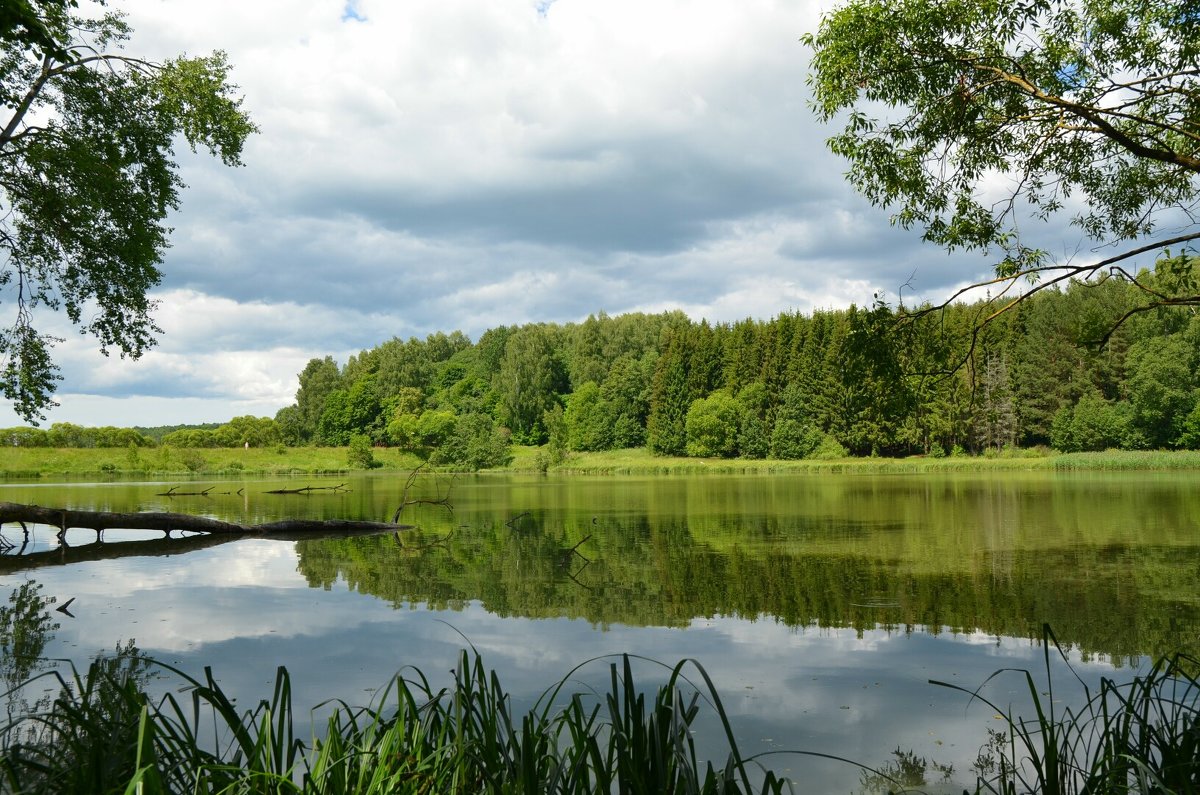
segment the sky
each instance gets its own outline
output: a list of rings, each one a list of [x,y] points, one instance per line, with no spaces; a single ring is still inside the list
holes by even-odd
[[[815,27],[829,0],[303,0],[110,0],[134,28],[128,53],[153,59],[226,50],[248,111],[262,131],[247,143],[240,169],[179,147],[183,191],[156,298],[159,344],[137,361],[101,356],[94,342],[62,325],[55,354],[64,379],[45,421],[118,426],[221,422],[240,415],[271,416],[294,400],[298,373],[310,358],[331,355],[338,361],[390,339],[461,330],[473,339],[497,325],[582,321],[590,314],[682,310],[695,319],[721,322],[869,303],[874,296],[939,299],[989,273],[986,259],[923,245],[917,232],[890,227],[888,213],[856,196],[842,178],[847,166],[824,148],[828,134],[808,107],[808,52],[798,39]],[[25,423],[0,401],[0,427]]]

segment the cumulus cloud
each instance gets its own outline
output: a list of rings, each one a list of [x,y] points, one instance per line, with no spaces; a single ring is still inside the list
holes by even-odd
[[[751,0],[737,5],[706,0],[417,0],[259,0],[126,0],[117,4],[135,31],[128,51],[153,58],[226,50],[249,111],[262,131],[247,144],[244,169],[227,169],[202,154],[180,151],[181,175],[189,185],[176,214],[160,293],[163,343],[136,363],[102,359],[75,337],[60,348],[66,379],[53,420],[117,422],[98,408],[126,397],[187,410],[174,421],[220,420],[253,406],[267,415],[291,401],[298,371],[311,356],[344,356],[385,340],[459,329],[474,337],[496,324],[583,320],[590,312],[675,309],[718,322],[869,301],[875,292],[932,294],[986,271],[984,259],[948,256],[887,223],[886,214],[852,195],[806,103],[808,54],[797,39],[814,26],[824,5],[806,0]]]

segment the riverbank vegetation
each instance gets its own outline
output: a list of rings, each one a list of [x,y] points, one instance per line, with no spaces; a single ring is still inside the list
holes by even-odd
[[[526,472],[552,472],[577,475],[682,475],[705,474],[911,474],[947,472],[1157,470],[1200,470],[1200,451],[1118,451],[1060,454],[1046,448],[1010,448],[977,456],[966,455],[939,457],[915,456],[906,458],[846,457],[835,459],[799,459],[701,458],[654,455],[645,448],[588,452],[567,452],[552,460],[546,447],[510,445],[503,466],[491,467],[487,471]],[[333,475],[355,471],[410,472],[428,461],[412,451],[383,448],[325,447],[276,445],[270,448],[176,448],[168,445],[160,447],[98,448],[17,447],[6,450],[0,468],[0,480],[38,479],[60,477],[127,478],[179,476],[233,478],[252,475]],[[458,467],[452,463],[436,468],[445,471],[475,471],[478,467]]]
[[[0,768],[7,791],[26,793],[309,793],[508,792],[553,793],[644,792],[702,793],[795,792],[799,782],[777,776],[769,767],[787,756],[826,755],[798,749],[749,758],[742,756],[717,690],[700,663],[685,660],[674,666],[651,699],[635,681],[629,656],[610,662],[607,691],[569,692],[568,684],[582,665],[546,690],[526,714],[518,714],[495,673],[486,670],[480,657],[463,651],[449,687],[440,687],[417,669],[398,675],[373,705],[357,708],[336,700],[313,712],[313,733],[307,741],[298,733],[288,671],[279,667],[271,694],[251,709],[240,708],[207,669],[202,680],[140,655],[130,643],[118,656],[97,660],[85,675],[62,679],[58,696],[39,712],[12,716],[0,730]],[[1200,685],[1193,673],[1197,661],[1178,657],[1162,661],[1125,686],[1106,680],[1077,713],[1061,709],[1030,673],[1024,672],[1034,711],[1030,718],[982,702],[1006,721],[1007,731],[994,730],[968,775],[975,793],[1186,793],[1200,787]],[[864,792],[920,790],[930,768],[949,781],[954,769],[896,750],[901,763],[862,768]],[[696,751],[695,731],[704,722],[724,741],[728,755],[715,766]],[[153,675],[170,679],[161,696],[148,695]]]
[[[957,304],[932,312],[880,305],[712,325],[677,312],[590,317],[584,322],[491,328],[474,343],[460,332],[433,334],[423,340],[394,338],[338,364],[330,357],[311,360],[300,374],[296,401],[272,418],[239,417],[221,425],[151,429],[83,428],[67,423],[0,431],[5,446],[119,449],[133,457],[143,448],[172,448],[180,457],[225,459],[195,450],[357,448],[362,469],[402,452],[459,471],[506,467],[519,447],[542,446],[539,469],[562,464],[572,454],[645,449],[667,462],[674,458],[827,461],[850,457],[947,458],[1051,447],[1058,452],[1200,449],[1200,318],[1184,307],[1137,313],[1120,325],[1101,348],[1094,344],[1136,303],[1138,288],[1113,278],[1041,292],[983,326],[990,303]],[[1163,262],[1163,276],[1197,268],[1197,259]],[[347,464],[327,461],[297,469],[338,469]],[[1147,271],[1139,279],[1151,285],[1158,276]]]
[[[1017,471],[1200,470],[1200,451],[1108,451],[1093,453],[1058,453],[1047,448],[1009,448],[973,456],[887,458],[879,457],[844,457],[836,459],[799,459],[701,458],[654,455],[645,448],[588,452],[567,452],[552,461],[546,447],[510,445],[503,466],[491,467],[487,471],[540,472],[579,475],[798,474],[902,474]],[[20,447],[6,450],[0,469],[0,481],[65,477],[131,478],[168,476],[233,478],[252,475],[334,475],[355,471],[410,472],[428,461],[410,451],[384,448],[322,447],[277,445],[271,448],[74,448]],[[473,471],[478,468],[448,464],[433,468],[445,471]]]

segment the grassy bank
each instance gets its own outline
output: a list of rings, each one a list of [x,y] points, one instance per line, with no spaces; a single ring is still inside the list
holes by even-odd
[[[1200,451],[1109,451],[1098,453],[1055,454],[1045,449],[1015,451],[993,456],[882,458],[847,458],[831,460],[713,459],[653,456],[644,447],[614,451],[571,453],[563,463],[549,466],[549,472],[573,475],[658,475],[802,473],[815,474],[904,474],[1013,471],[1115,471],[1200,470]],[[339,474],[362,469],[351,465],[348,448],[326,447],[198,449],[165,447],[136,449],[8,448],[0,459],[0,479],[123,476],[147,477],[252,474],[285,475]],[[378,470],[409,472],[420,464],[418,456],[394,449],[376,448],[373,453]],[[500,471],[542,472],[546,453],[539,447],[512,447],[513,461]]]
[[[6,448],[0,457],[0,478],[44,478],[60,476],[137,476],[156,477],[169,476],[263,474],[271,475],[344,473],[361,468],[350,466],[348,448],[326,447],[280,447],[271,448],[210,448],[198,449],[166,447],[127,449],[97,448]],[[420,465],[420,459],[413,454],[391,449],[376,449],[374,457],[379,469],[408,472]]]
[[[994,456],[883,458],[846,458],[834,460],[706,459],[652,456],[644,448],[592,453],[572,453],[563,464],[550,467],[550,472],[592,475],[615,474],[761,474],[784,473],[833,474],[904,474],[1013,471],[1200,470],[1200,451],[1108,451],[1100,453],[1055,454],[1046,450],[1022,450]]]

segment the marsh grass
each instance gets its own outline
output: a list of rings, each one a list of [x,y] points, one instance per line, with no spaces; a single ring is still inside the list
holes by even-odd
[[[860,458],[780,460],[770,459],[668,457],[652,455],[644,448],[596,452],[571,453],[562,464],[550,467],[551,472],[570,474],[605,475],[790,474],[906,474],[968,472],[1019,471],[1047,468],[1056,457],[1041,449],[1026,451],[1029,455],[1008,455],[992,457],[963,456],[959,457]]]
[[[1057,708],[1051,674],[1051,656],[1055,651],[1066,660],[1049,626],[1043,628],[1046,686],[1044,694],[1030,671],[1004,668],[988,679],[1011,673],[1021,677],[1032,701],[1033,715],[1028,718],[1000,708],[980,695],[979,689],[970,691],[958,685],[930,680],[933,684],[968,693],[1005,717],[1006,732],[993,732],[993,741],[977,763],[976,793],[1068,795],[1091,793],[1200,793],[1200,682],[1197,678],[1200,660],[1179,653],[1158,660],[1148,672],[1123,685],[1104,677],[1095,693],[1075,674],[1085,697],[1082,708]]]
[[[251,474],[288,475],[342,474],[355,469],[348,464],[348,447],[207,448],[200,449],[164,447],[138,449],[136,457],[131,457],[128,450],[117,448],[7,448],[0,474],[0,479],[12,479],[69,475],[78,476],[106,476],[219,475],[233,477]],[[374,451],[374,460],[385,470],[410,471],[421,464],[421,459],[411,453],[382,448]]]
[[[1053,468],[1057,470],[1128,471],[1161,470],[1189,470],[1200,469],[1200,451],[1192,450],[1166,451],[1131,451],[1109,450],[1104,452],[1074,453],[1056,456],[1053,460]]]
[[[84,676],[59,677],[62,691],[48,712],[19,719],[0,730],[2,791],[25,793],[319,793],[323,795],[397,793],[711,793],[780,792],[791,785],[740,755],[722,704],[705,670],[693,660],[678,663],[652,698],[637,688],[628,655],[609,665],[609,691],[566,694],[565,687],[578,668],[545,692],[529,712],[517,716],[495,673],[485,669],[478,654],[461,654],[451,687],[437,688],[415,669],[398,676],[371,707],[352,707],[337,700],[317,709],[330,711],[322,732],[303,742],[296,736],[289,674],[279,667],[272,695],[249,710],[239,710],[207,669],[200,680],[162,663],[97,661]],[[728,744],[728,758],[720,768],[698,757],[691,732],[703,710],[716,715]],[[155,702],[147,696],[141,680],[150,668],[178,684]],[[685,668],[702,684],[697,687],[684,676]]]
[[[965,456],[889,458],[846,458],[831,460],[717,459],[654,456],[643,447],[599,452],[571,452],[562,463],[549,466],[548,471],[561,474],[612,475],[779,474],[922,474],[1041,470],[1076,471],[1200,470],[1200,451],[1107,451],[1099,453],[1055,454],[1047,448],[1011,449],[983,456]],[[138,449],[135,457],[127,449],[13,448],[6,450],[0,481],[59,476],[109,476],[216,475],[234,477],[253,474],[288,475],[342,474],[350,471],[347,447],[279,447],[272,448],[196,449],[165,447]],[[393,448],[374,448],[371,457],[382,471],[411,471],[423,463],[416,455]],[[540,472],[543,448],[513,445],[510,464],[496,472]]]

